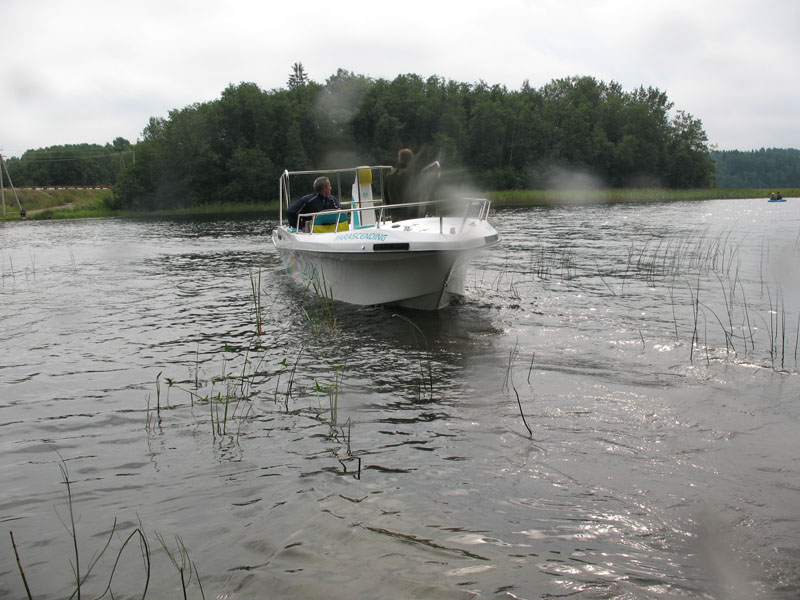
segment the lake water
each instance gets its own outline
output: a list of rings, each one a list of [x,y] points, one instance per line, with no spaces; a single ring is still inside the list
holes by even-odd
[[[69,479],[81,574],[111,539],[81,590],[86,597],[99,597],[111,579],[115,598],[154,597],[183,598],[180,565],[190,598],[211,598],[797,598],[800,593],[800,480],[798,327],[800,320],[800,200],[777,205],[755,200],[580,206],[495,211],[491,218],[502,241],[472,262],[467,301],[433,314],[335,304],[333,311],[285,277],[269,240],[270,220],[164,221],[111,219],[0,224],[0,341],[0,482],[0,521],[13,536],[33,598],[65,598],[76,588],[71,564],[76,563],[65,477]],[[26,598],[9,534],[0,546],[0,597]],[[263,335],[257,337],[253,285],[259,282]],[[148,578],[136,529],[147,539]]]

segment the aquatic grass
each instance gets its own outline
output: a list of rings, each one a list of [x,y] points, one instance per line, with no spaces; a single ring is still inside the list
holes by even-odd
[[[314,276],[310,280],[310,284],[313,289],[313,295],[310,309],[303,305],[301,308],[312,329],[314,336],[319,337],[323,331],[327,331],[331,335],[335,332],[338,320],[335,310],[335,302],[331,285],[327,283],[324,273],[315,272]]]
[[[261,300],[261,270],[259,267],[256,278],[254,275],[252,269],[249,271],[253,305],[254,315],[255,315],[256,333],[257,337],[263,335],[263,320]]]
[[[122,556],[122,554],[129,542],[138,537],[140,546],[140,552],[142,556],[146,574],[144,587],[142,598],[146,596],[149,585],[151,573],[151,564],[149,543],[145,535],[140,520],[139,527],[135,528],[128,536],[122,544],[118,552],[111,571],[108,584],[100,598],[111,593],[111,586],[113,578]],[[111,527],[113,532],[115,527]],[[116,519],[114,525],[116,527]]]
[[[408,323],[412,328],[415,343],[417,343],[416,336],[417,332],[421,336],[424,343],[424,353],[427,358],[427,375],[423,362],[422,355],[420,353],[419,362],[421,377],[420,383],[418,386],[418,398],[421,399],[422,389],[426,387],[429,394],[429,399],[433,399],[434,388],[433,371],[429,348],[427,339],[420,327],[410,319],[403,315],[397,313],[393,313],[391,318],[398,318]]]
[[[617,295],[613,289],[608,283],[602,273],[599,265],[595,259],[595,265],[597,269],[598,276],[601,281],[613,296]]]
[[[75,258],[74,253],[71,247],[69,249],[68,247],[73,274],[77,274],[78,270],[77,271],[77,266]]]
[[[69,518],[65,520],[56,509],[56,514],[71,538],[73,549],[73,556],[69,561],[72,568],[74,579],[74,590],[68,599],[81,598],[84,587],[101,558],[105,555],[110,546],[117,528],[117,520],[115,519],[107,540],[101,549],[92,556],[86,569],[85,573],[81,574],[81,558],[78,546],[78,539],[72,492],[72,482],[66,462],[56,450],[59,460],[59,467],[63,482],[66,487],[66,499]],[[143,595],[145,597],[149,586],[150,572],[149,547],[141,527],[132,532],[120,547],[113,565],[105,591],[98,597],[102,598],[111,591],[112,581],[123,552],[130,541],[138,534],[142,547],[146,573]],[[21,561],[14,537],[11,531],[12,543],[20,572],[28,598],[32,600],[32,593],[21,565]]]
[[[239,356],[241,360],[241,367],[229,368],[229,363],[238,352],[228,344],[223,345],[221,372],[210,379],[208,387],[201,391],[199,379],[197,373],[200,369],[199,344],[195,354],[194,390],[168,377],[163,378],[167,383],[167,404],[169,404],[169,394],[172,387],[188,395],[192,407],[197,403],[208,407],[209,421],[213,439],[229,435],[233,441],[238,441],[243,426],[248,420],[253,410],[253,402],[256,392],[255,387],[265,375],[270,380],[275,375],[278,380],[275,395],[276,404],[281,375],[285,370],[281,369],[274,373],[262,370],[268,359],[267,354],[256,360],[252,359],[253,348],[260,348],[254,338]],[[149,432],[152,427],[153,419],[149,394],[146,398],[147,419],[145,426]],[[156,396],[160,407],[162,371],[156,376]],[[235,435],[230,427],[234,421],[237,425]],[[223,391],[217,388],[220,384],[224,387]],[[286,366],[285,358],[281,365]],[[190,379],[186,384],[193,384]]]
[[[676,341],[679,341],[678,322],[675,308],[676,308],[674,295],[675,289],[675,279],[673,278],[672,284],[668,288],[668,292],[670,297],[670,301],[672,313],[675,336]]]
[[[794,350],[794,360],[797,361],[798,355],[798,344],[800,341],[800,312],[798,312],[798,317],[796,331],[796,336]]]
[[[693,363],[697,351],[705,347],[706,360],[720,357],[714,350],[714,345],[724,346],[728,361],[752,357],[760,348],[769,353],[767,365],[777,369],[786,369],[792,356],[791,325],[796,314],[788,310],[787,302],[779,288],[776,293],[767,276],[771,249],[769,241],[763,238],[761,256],[747,261],[757,267],[753,274],[760,278],[763,301],[755,305],[742,280],[743,239],[738,239],[732,226],[711,234],[702,230],[687,234],[677,231],[630,243],[620,254],[617,268],[602,265],[592,254],[576,254],[567,244],[534,247],[529,254],[527,264],[529,281],[556,279],[579,288],[586,285],[592,286],[592,293],[601,294],[597,287],[603,287],[608,297],[627,294],[634,282],[640,282],[651,289],[663,288],[665,303],[669,301],[671,313],[671,335],[680,343],[684,307],[690,308],[687,340],[690,346],[689,359]],[[796,344],[800,350],[800,322],[795,330]],[[640,327],[640,339],[645,347],[643,331]],[[766,310],[765,316],[758,315],[758,310]]]
[[[170,561],[178,572],[180,576],[182,590],[184,599],[187,599],[187,590],[193,578],[197,581],[201,596],[204,600],[205,596],[199,574],[195,563],[191,559],[184,543],[181,537],[177,535],[174,536],[177,549],[175,552],[171,550],[161,534],[157,532],[156,536],[163,549],[166,553]]]
[[[336,456],[343,469],[344,474],[350,473],[347,468],[347,463],[356,461],[357,465],[357,469],[353,474],[355,479],[360,480],[361,478],[362,461],[360,456],[354,455],[351,445],[352,426],[352,422],[350,418],[341,427],[341,433],[346,445],[346,457]],[[345,426],[347,430],[345,434]]]
[[[12,545],[14,552],[18,570],[22,579],[26,591],[26,595],[29,600],[32,600],[32,595],[25,575],[14,536],[13,531],[9,531],[10,536]]]
[[[509,357],[508,364],[506,368],[506,376],[501,390],[506,390],[510,389],[514,392],[521,417],[524,425],[528,431],[531,438],[533,437],[533,433],[528,423],[524,413],[520,397],[517,389],[513,381],[513,366],[518,355],[519,349],[518,340],[516,340],[514,346],[509,352]],[[530,372],[532,369],[533,359],[532,357],[528,377],[528,381],[530,381]]]
[[[290,369],[285,356],[278,364],[282,369],[277,372],[276,382],[274,392],[274,400],[275,404],[279,404],[279,395],[283,395],[284,410],[288,413],[289,409],[289,402],[292,398],[292,391],[294,386],[297,369],[300,359],[303,355],[305,347],[305,343],[303,343],[300,348]],[[287,372],[288,368],[289,379],[286,385],[285,392],[280,393],[280,379],[283,374]]]
[[[296,370],[297,362],[295,362],[292,368],[289,372],[289,381],[287,385],[287,390],[284,396],[285,409],[288,413],[288,402],[291,396],[291,390],[293,383]],[[283,372],[284,371],[279,371],[274,392],[274,400],[277,405],[279,401],[278,399],[280,387],[280,378]],[[285,368],[288,367],[288,364],[285,357],[279,364]]]
[[[69,518],[69,525],[66,524],[56,510],[57,516],[67,530],[71,537],[73,546],[75,564],[71,563],[76,582],[76,592],[79,599],[81,595],[81,586],[82,580],[80,574],[80,555],[78,550],[77,533],[75,522],[71,489],[71,482],[69,478],[69,471],[63,458],[59,455],[60,460],[59,467],[66,489]],[[87,578],[89,573],[87,571]]]
[[[339,393],[343,376],[343,367],[340,365],[332,365],[331,368],[334,372],[334,378],[333,382],[327,391],[329,400],[330,418],[331,427],[336,428],[338,421]]]
[[[80,600],[85,594],[98,599],[108,596],[114,599],[117,595],[112,588],[115,577],[123,565],[123,557],[130,543],[138,540],[139,552],[143,567],[141,598],[146,598],[150,587],[152,572],[152,551],[142,523],[138,519],[138,524],[123,540],[119,535],[118,526],[115,518],[104,543],[90,558],[83,572],[82,559],[79,549],[75,512],[75,504],[72,492],[73,483],[65,459],[56,451],[59,458],[59,468],[63,483],[66,487],[66,504],[68,515],[65,519],[56,511],[71,540],[72,554],[69,560],[74,579],[70,587],[72,591],[69,595],[64,592],[64,598]],[[201,598],[205,598],[202,582],[196,564],[190,557],[187,547],[179,535],[174,536],[176,549],[171,549],[164,536],[156,530],[155,534],[163,550],[179,575],[183,597],[187,599],[190,587],[196,582]],[[18,568],[28,600],[33,600],[35,592],[31,587],[24,569],[19,546],[12,530],[10,533],[11,542]],[[102,558],[108,554],[115,539],[119,542],[114,547],[110,570],[107,574],[107,583],[102,583],[106,578],[95,574]],[[98,594],[96,590],[91,588],[90,583],[103,585],[102,592]],[[126,590],[126,597],[130,594],[132,590]],[[163,593],[160,597],[166,597]]]
[[[317,396],[317,400],[320,412],[322,412],[322,405],[319,399],[319,394],[325,394],[328,398],[329,419],[328,422],[331,428],[332,433],[334,434],[338,425],[338,411],[339,393],[343,376],[343,365],[332,365],[331,368],[334,372],[333,380],[329,386],[323,387],[315,378],[314,383],[314,392]]]
[[[157,414],[160,419],[161,402],[160,404],[161,395],[160,378],[163,372],[164,371],[160,371],[156,377],[156,384],[157,406]]]
[[[769,352],[773,369],[776,362],[780,357],[780,368],[785,369],[786,345],[786,316],[785,303],[782,288],[778,286],[775,294],[775,298],[773,303],[772,293],[768,285],[767,288],[767,294],[769,305],[768,314],[767,318],[761,317],[766,326],[769,339]]]

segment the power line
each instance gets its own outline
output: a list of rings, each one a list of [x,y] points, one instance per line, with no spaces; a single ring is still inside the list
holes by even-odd
[[[97,158],[110,157],[116,157],[121,154],[135,154],[134,149],[120,153],[116,152],[112,153],[93,155],[78,157],[45,158],[19,158],[20,162],[59,162],[72,161],[89,160]]]

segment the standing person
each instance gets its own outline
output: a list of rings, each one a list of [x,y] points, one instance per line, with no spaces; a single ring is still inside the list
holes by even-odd
[[[290,226],[295,227],[299,230],[305,230],[306,225],[311,219],[311,217],[304,217],[303,215],[327,210],[340,209],[341,206],[337,198],[331,194],[331,183],[328,177],[320,176],[315,180],[313,185],[315,192],[302,197],[290,206],[287,212],[287,216]]]
[[[398,152],[397,165],[386,175],[383,193],[383,202],[388,205],[414,202],[415,174],[412,169],[414,158],[413,152],[407,148],[403,148]],[[391,210],[392,222],[420,217],[420,207],[404,207]]]

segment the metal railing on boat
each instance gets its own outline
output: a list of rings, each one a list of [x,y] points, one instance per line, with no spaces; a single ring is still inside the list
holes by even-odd
[[[365,211],[375,211],[379,214],[374,225],[361,226],[359,229],[375,228],[380,229],[388,224],[396,225],[404,221],[395,222],[386,218],[387,213],[391,216],[391,210],[413,207],[427,207],[431,206],[451,208],[458,202],[464,202],[463,213],[446,215],[440,210],[437,215],[439,219],[439,233],[444,234],[444,216],[462,217],[458,232],[462,232],[472,212],[473,206],[478,210],[474,217],[478,222],[487,220],[492,202],[488,199],[464,198],[459,201],[449,200],[443,200],[374,206],[370,207],[353,207],[354,201],[342,202],[342,209],[322,211],[315,213],[309,213],[304,216],[311,218],[308,233],[314,233],[317,218],[323,215],[337,215],[333,231],[338,231],[341,222],[349,220],[347,214],[358,213]]]
[[[472,211],[477,207],[477,214],[474,218],[480,221],[487,220],[491,204],[489,199],[469,198],[439,200],[394,204],[374,204],[370,196],[368,206],[362,206],[361,187],[354,185],[354,190],[358,197],[353,200],[342,202],[342,208],[314,213],[304,213],[305,218],[310,216],[309,233],[313,233],[315,228],[321,227],[317,223],[317,218],[321,215],[337,214],[333,230],[338,231],[341,223],[346,220],[353,223],[355,214],[359,216],[359,223],[365,222],[360,216],[363,212],[369,214],[369,225],[357,225],[358,229],[374,227],[379,229],[389,223],[395,225],[401,221],[391,221],[386,218],[396,209],[416,208],[421,209],[436,205],[439,219],[439,233],[444,234],[444,221],[446,209],[452,210],[457,203],[464,203],[462,216],[459,211],[446,216],[461,216],[461,223],[457,232],[461,233]],[[379,189],[383,190],[384,173],[393,167],[385,165],[362,166],[339,169],[291,171],[285,170],[281,175],[279,185],[279,222],[283,222],[284,203],[288,210],[291,199],[290,177],[305,176],[320,176],[335,177],[338,197],[342,198],[342,175],[352,174],[356,180],[361,172],[369,169],[371,181],[373,171],[377,171]],[[437,180],[441,167],[438,161],[434,161],[419,172],[422,177],[433,174]],[[424,186],[428,189],[423,198],[436,186]],[[374,213],[378,216],[372,224]]]

